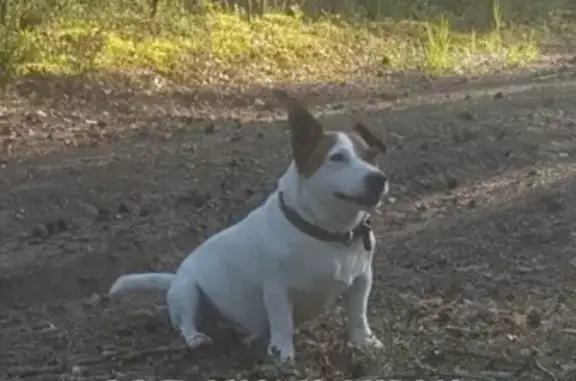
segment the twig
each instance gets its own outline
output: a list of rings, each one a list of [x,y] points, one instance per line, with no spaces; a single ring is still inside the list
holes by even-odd
[[[514,374],[515,379],[521,375],[521,374],[528,370],[531,370],[532,367],[535,362],[535,359],[538,353],[537,351],[533,351],[531,354],[521,366]]]
[[[563,333],[572,334],[572,335],[576,335],[576,329],[568,328],[566,328],[562,330]]]
[[[526,371],[529,367],[531,371],[534,367],[547,375],[554,381],[558,381],[557,376],[551,371],[546,368],[538,361],[537,357],[540,353],[538,349],[532,346],[533,351],[524,364],[515,372],[514,376],[517,377]]]
[[[175,352],[186,349],[185,345],[175,347],[164,347],[149,349],[138,351],[131,351],[127,350],[107,353],[97,357],[77,361],[77,362],[71,366],[87,366],[96,364],[107,361],[111,359],[118,358],[127,361],[143,356],[166,353]],[[24,378],[36,376],[42,374],[52,374],[64,372],[69,364],[60,364],[58,365],[42,367],[19,368],[8,370],[7,374],[11,377],[17,377]]]
[[[366,381],[387,380],[392,380],[415,381],[421,381],[423,378],[423,374],[415,373],[400,373],[396,374],[391,374],[383,376],[368,376],[355,379],[354,381]]]
[[[432,312],[428,312],[426,316],[418,320],[421,325],[424,322],[435,319],[437,315],[441,312],[446,310],[451,307],[457,304],[461,299],[462,295],[460,294],[448,303],[445,303],[440,306],[435,308]],[[450,317],[449,316],[450,320],[454,321],[454,319]]]
[[[536,359],[534,359],[534,363],[535,367],[547,375],[554,381],[558,381],[558,379],[556,375],[551,371],[546,368]]]
[[[13,369],[9,369],[6,374],[10,377],[21,378],[36,376],[42,374],[59,373],[63,371],[65,367],[64,363],[59,365],[41,367],[19,368]]]
[[[127,360],[131,360],[140,357],[150,355],[161,354],[180,351],[181,350],[185,350],[187,347],[184,345],[173,347],[162,347],[143,350],[137,351],[128,351],[128,350],[106,353],[98,357],[78,361],[76,364],[82,366],[91,365],[99,363],[115,358],[126,361]]]
[[[444,378],[455,379],[468,379],[478,381],[494,381],[498,379],[509,379],[512,375],[508,372],[502,372],[502,374],[493,374],[492,376],[480,375],[472,375],[468,373],[464,372],[457,371],[451,372],[446,372],[442,371],[430,366],[423,364],[418,358],[414,357],[414,362],[418,368],[430,373]]]
[[[494,354],[477,352],[466,349],[461,350],[455,349],[443,349],[444,352],[463,356],[474,357],[479,359],[486,360],[492,362],[501,362],[512,365],[523,365],[523,363],[506,358],[503,356]]]

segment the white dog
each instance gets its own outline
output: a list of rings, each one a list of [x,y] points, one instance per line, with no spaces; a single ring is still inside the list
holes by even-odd
[[[239,326],[244,334],[268,339],[268,353],[279,356],[282,361],[294,362],[293,332],[295,327],[319,314],[342,294],[347,318],[347,332],[350,343],[363,347],[382,347],[382,343],[373,335],[367,320],[367,304],[372,282],[372,262],[375,240],[368,218],[370,212],[379,206],[388,189],[388,180],[376,163],[377,153],[385,151],[386,146],[362,124],[357,124],[353,133],[326,131],[299,101],[280,90],[274,92],[287,108],[292,136],[293,161],[279,181],[278,187],[263,204],[249,214],[240,222],[209,238],[185,259],[176,273],[152,273],[123,275],[110,288],[110,296],[138,290],[167,290],[167,300],[172,325],[179,330],[190,349],[212,342],[211,338],[197,329],[200,301],[204,297],[221,314]]]

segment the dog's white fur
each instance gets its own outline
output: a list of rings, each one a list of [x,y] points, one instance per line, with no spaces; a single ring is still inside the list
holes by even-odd
[[[175,274],[163,273],[131,274],[122,276],[111,286],[110,295],[117,295],[138,290],[167,290],[167,299],[172,325],[180,331],[189,347],[193,348],[211,342],[211,338],[198,331],[196,323],[201,312],[197,307],[203,294],[223,316],[236,323],[250,336],[269,338],[269,353],[279,355],[282,361],[294,361],[293,331],[295,327],[319,314],[342,294],[347,318],[348,339],[355,345],[381,348],[382,344],[373,334],[367,320],[367,303],[372,284],[372,261],[375,239],[371,233],[372,251],[366,251],[361,240],[350,245],[337,242],[325,242],[303,233],[288,221],[279,207],[279,192],[283,192],[285,203],[309,222],[332,232],[350,231],[374,208],[361,207],[333,196],[335,192],[353,196],[365,193],[363,178],[369,173],[380,172],[378,168],[359,157],[353,140],[346,133],[338,132],[322,163],[310,177],[301,176],[294,160],[280,179],[278,187],[261,206],[254,210],[242,221],[209,238],[185,259]],[[340,153],[346,157],[346,162],[335,162],[328,159],[334,153]]]

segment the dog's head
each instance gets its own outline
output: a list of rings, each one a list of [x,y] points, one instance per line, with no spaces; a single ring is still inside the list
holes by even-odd
[[[377,159],[379,154],[385,153],[387,146],[378,138],[363,124],[357,124],[351,132],[335,131],[326,131],[317,119],[296,99],[281,90],[275,90],[275,94],[288,110],[288,120],[292,136],[292,145],[293,157],[298,174],[306,183],[306,189],[316,197],[324,199],[329,198],[348,204],[362,210],[369,211],[380,205],[383,197],[388,192],[388,180],[382,170],[378,168]]]

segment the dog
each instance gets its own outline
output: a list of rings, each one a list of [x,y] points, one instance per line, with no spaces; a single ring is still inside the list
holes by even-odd
[[[372,285],[372,261],[376,240],[368,217],[381,205],[389,186],[387,177],[377,164],[377,157],[386,151],[386,145],[363,124],[357,124],[351,132],[327,131],[299,100],[281,90],[274,90],[274,94],[287,110],[293,160],[278,182],[277,188],[264,202],[241,221],[210,237],[184,259],[176,273],[148,273],[122,275],[114,282],[109,291],[110,297],[136,291],[165,290],[171,323],[179,332],[190,349],[212,343],[212,337],[198,330],[201,300],[208,300],[218,313],[236,324],[241,334],[254,338],[264,338],[268,343],[268,353],[279,358],[283,362],[294,363],[295,352],[293,338],[295,328],[319,315],[341,295],[347,319],[347,339],[353,345],[369,349],[380,348],[384,346],[373,333],[367,319],[367,304]]]

